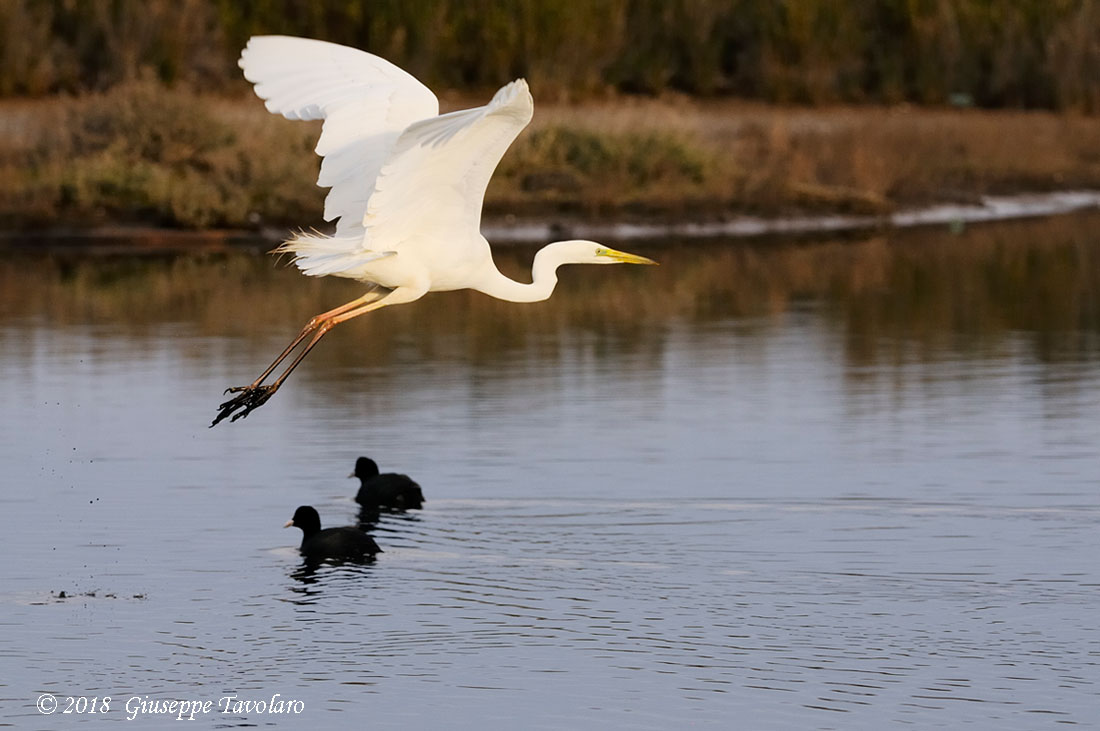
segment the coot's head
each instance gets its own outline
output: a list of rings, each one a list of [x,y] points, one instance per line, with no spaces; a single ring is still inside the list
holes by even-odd
[[[379,469],[375,461],[367,457],[359,457],[356,461],[354,472],[348,477],[357,477],[361,479],[369,479],[379,475]]]
[[[306,536],[320,531],[321,526],[319,514],[312,506],[300,506],[296,510],[291,520],[284,524],[284,528],[291,527],[297,527],[301,529]]]

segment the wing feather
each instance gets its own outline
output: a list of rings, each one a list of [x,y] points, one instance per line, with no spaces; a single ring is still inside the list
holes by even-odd
[[[367,202],[385,159],[401,134],[412,123],[438,115],[438,102],[434,94],[411,75],[383,59],[360,50],[317,40],[279,36],[254,36],[242,52],[239,64],[269,111],[297,120],[325,119],[316,152],[323,157],[318,186],[331,188],[325,202],[325,220],[339,219],[335,237],[341,241],[352,241],[363,235],[362,220]]]
[[[477,232],[486,188],[492,174],[506,150],[533,116],[533,102],[526,81],[520,78],[500,89],[489,103],[482,107],[450,113],[413,123],[400,135],[377,177],[363,220],[367,233],[364,246],[371,249],[371,241],[400,250],[399,243],[421,227],[429,215],[438,230],[454,230],[458,227]],[[427,209],[423,203],[432,201]]]

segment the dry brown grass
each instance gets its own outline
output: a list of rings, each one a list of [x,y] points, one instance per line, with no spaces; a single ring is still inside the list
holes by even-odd
[[[684,99],[540,109],[532,128],[567,124],[599,134],[602,129],[617,135],[639,130],[670,133],[706,160],[705,181],[694,190],[706,209],[774,214],[793,211],[872,212],[945,200],[972,200],[982,194],[1097,186],[1100,182],[1100,127],[1092,117],[1037,112],[869,107],[795,108],[731,102],[705,103]],[[694,201],[684,194],[676,201],[687,206]]]
[[[871,212],[948,200],[971,200],[982,194],[1100,186],[1100,128],[1095,118],[1039,112],[860,107],[813,109],[668,98],[660,100],[625,99],[578,105],[539,105],[533,123],[504,158],[486,196],[486,215],[640,217],[646,216]],[[0,222],[7,226],[94,225],[120,221],[189,228],[319,225],[324,192],[314,187],[318,162],[311,151],[320,125],[289,122],[268,114],[257,99],[201,96],[137,82],[97,96],[0,105]]]

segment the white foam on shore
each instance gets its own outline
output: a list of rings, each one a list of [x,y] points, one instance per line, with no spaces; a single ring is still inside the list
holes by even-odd
[[[983,197],[979,204],[942,204],[881,215],[839,215],[811,216],[775,219],[748,216],[703,223],[587,223],[583,222],[553,223],[493,223],[484,225],[481,232],[491,241],[540,242],[555,238],[583,238],[615,240],[655,239],[660,238],[747,237],[780,234],[850,231],[887,227],[901,228],[931,225],[953,225],[1065,214],[1091,208],[1100,208],[1100,191],[1083,190]]]

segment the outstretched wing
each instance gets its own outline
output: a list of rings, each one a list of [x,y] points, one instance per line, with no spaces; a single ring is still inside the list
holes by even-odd
[[[400,135],[375,182],[363,222],[367,232],[365,248],[400,248],[398,243],[422,228],[428,218],[437,231],[478,231],[484,193],[489,179],[507,148],[533,116],[533,102],[526,81],[519,79],[501,88],[486,106],[446,114],[414,123]]]
[[[360,50],[322,41],[282,36],[258,36],[251,38],[238,60],[246,79],[255,84],[255,93],[263,99],[268,110],[291,119],[325,119],[316,151],[323,159],[317,185],[331,188],[325,202],[324,218],[328,221],[339,218],[335,238],[350,241],[362,238],[362,221],[367,202],[383,164],[402,132],[413,122],[438,116],[438,101],[432,92],[412,76],[386,60]]]

